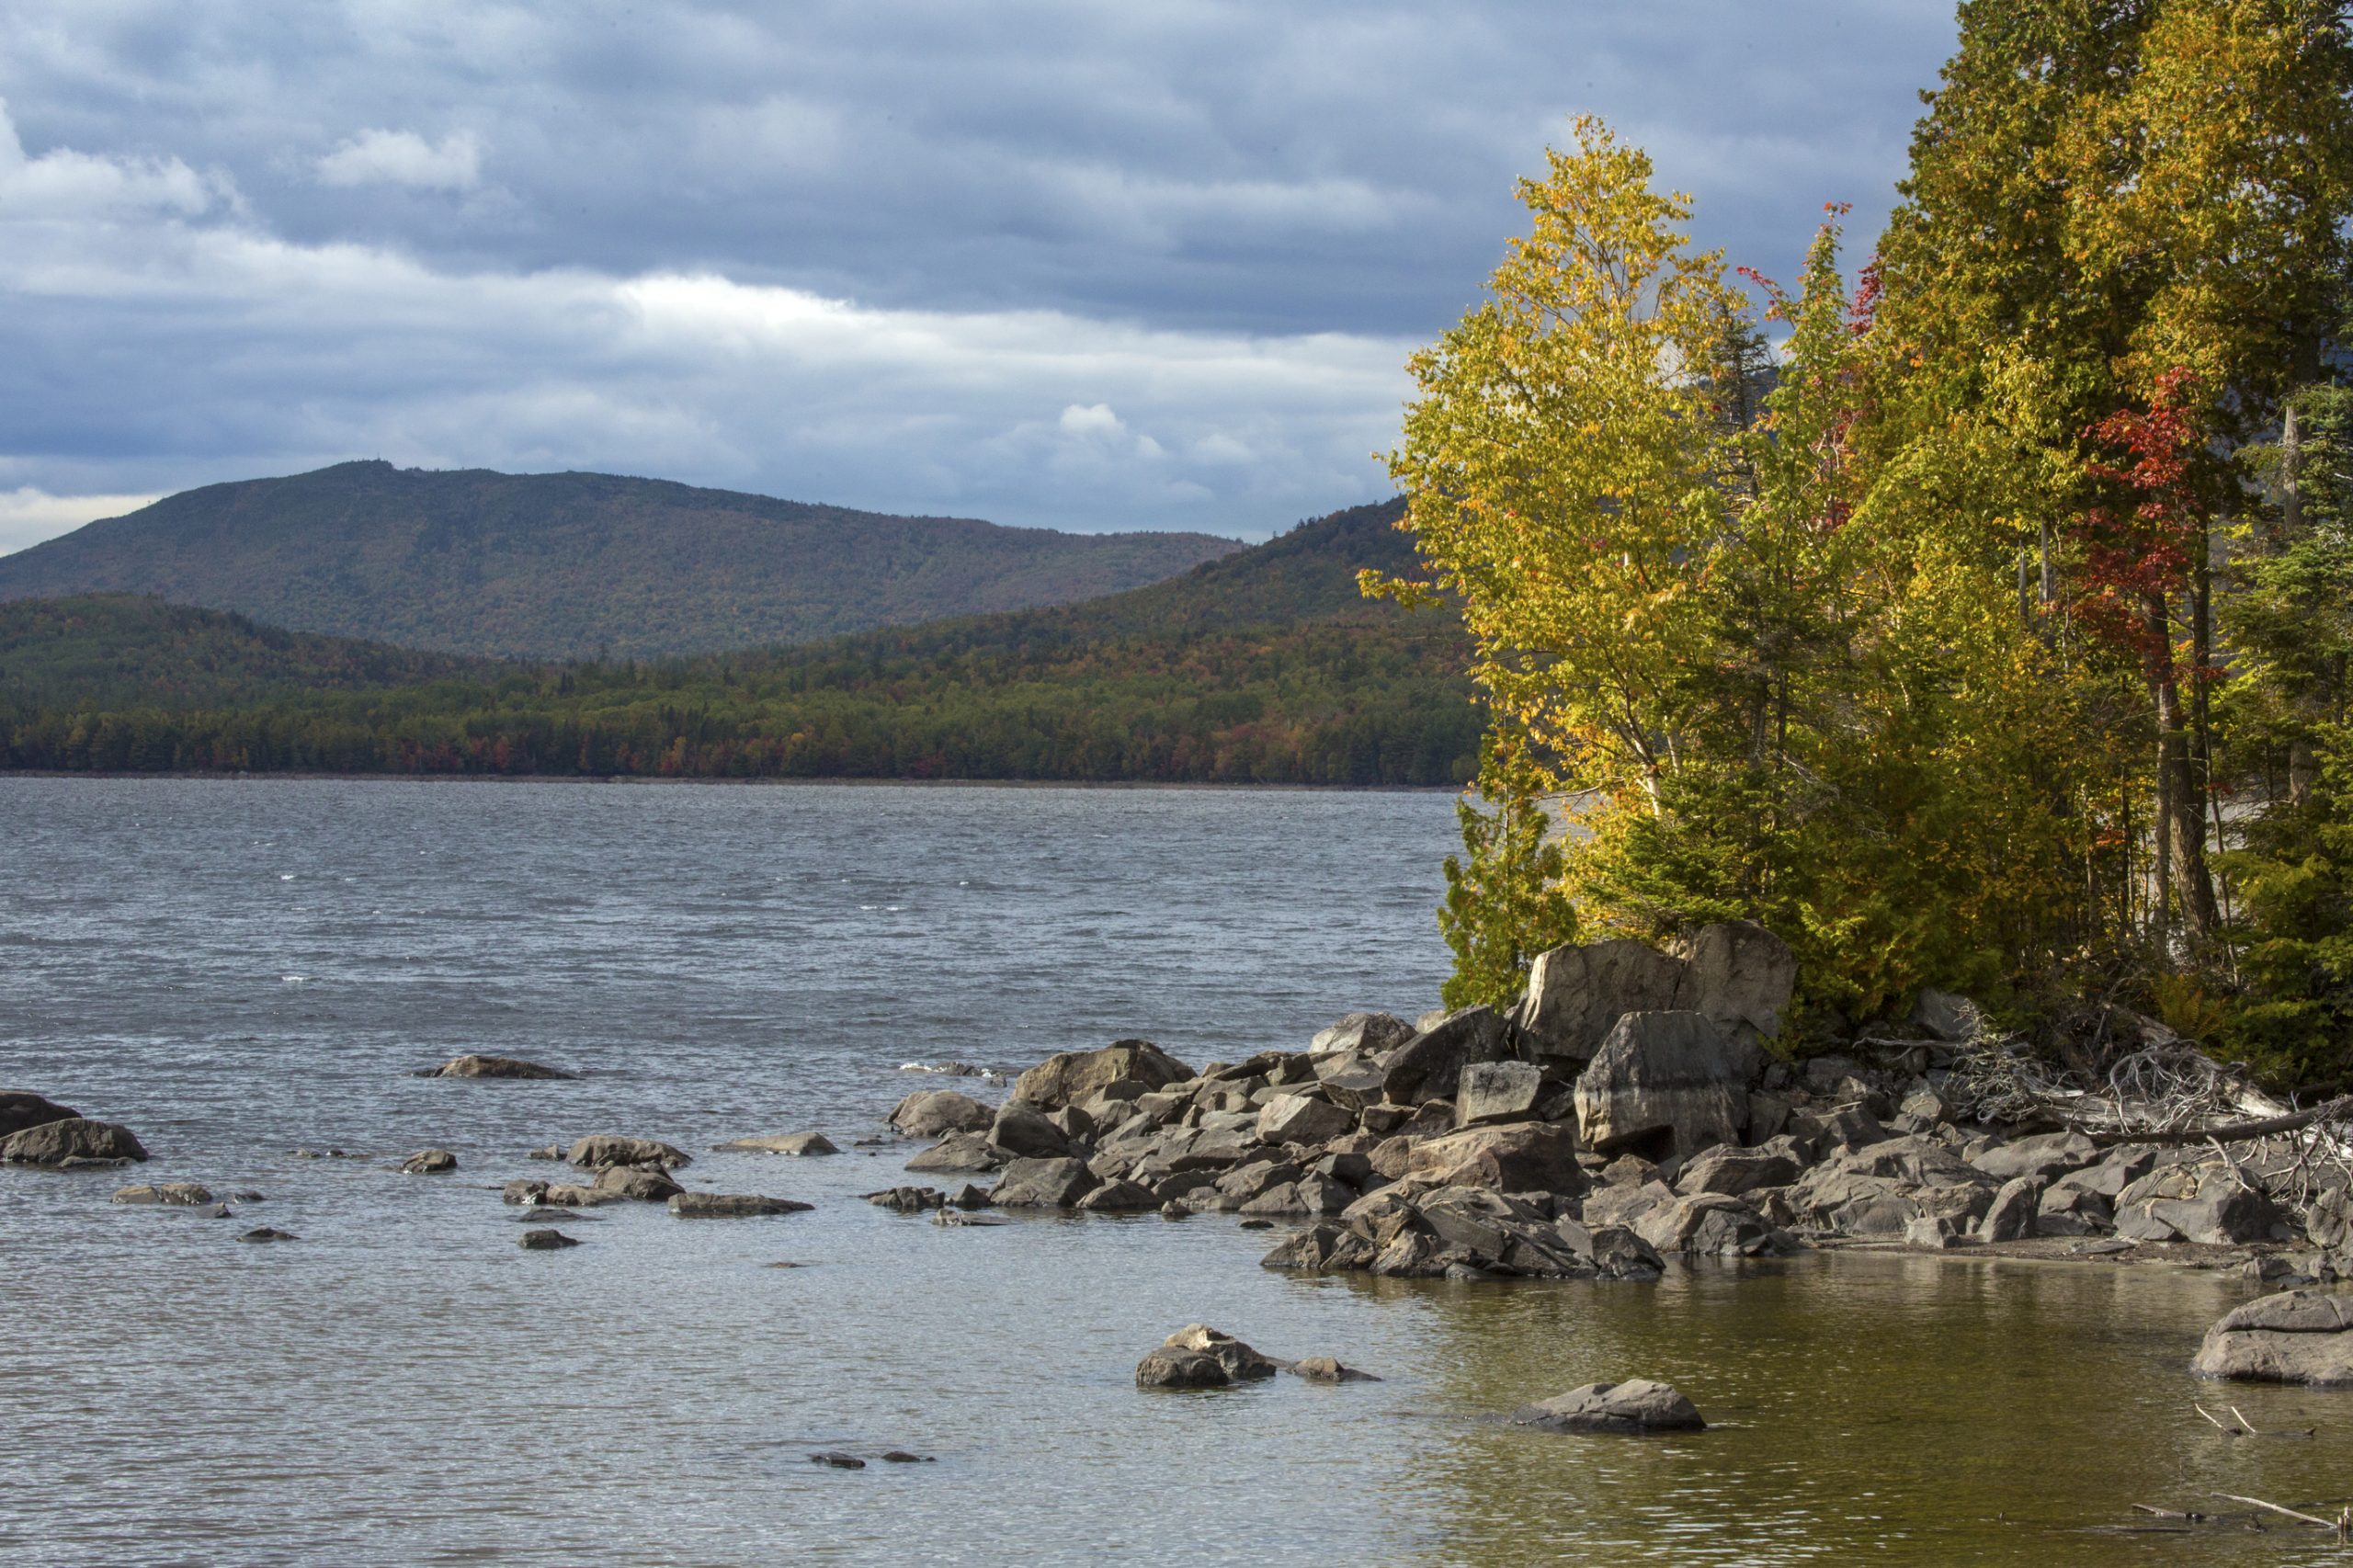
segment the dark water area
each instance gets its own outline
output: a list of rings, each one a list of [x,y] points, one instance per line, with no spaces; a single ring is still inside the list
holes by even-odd
[[[2290,1524],[2131,1535],[2132,1502],[2207,1510],[2224,1491],[2310,1506],[2353,1492],[2353,1396],[2203,1384],[2186,1369],[2204,1325],[2246,1292],[2234,1278],[2179,1271],[1859,1255],[1674,1269],[1659,1286],[1299,1279],[1256,1267],[1274,1237],[1222,1217],[1029,1217],[995,1229],[944,1229],[858,1202],[912,1151],[851,1148],[919,1078],[900,1065],[950,1057],[1017,1069],[1047,1052],[1143,1034],[1192,1063],[1305,1040],[1341,1010],[1431,1006],[1446,960],[1432,918],[1453,803],[1433,795],[0,778],[0,1077],[134,1127],[155,1157],[134,1175],[0,1173],[0,1561],[48,1564],[1095,1562],[2269,1564],[2341,1560],[2326,1536]],[[775,1220],[692,1222],[631,1204],[563,1220],[578,1248],[526,1255],[498,1184],[552,1172],[526,1151],[598,1131],[659,1137],[697,1153],[688,1185],[807,1199],[814,1210]],[[1278,1355],[1333,1354],[1387,1381],[1153,1395],[1131,1386],[1140,1355],[1190,1321],[1212,1322]],[[1585,1381],[1631,1376],[1672,1380],[1716,1423],[1706,1434],[1649,1441],[1547,1436],[1481,1419]],[[231,1221],[109,1203],[124,1178],[264,1191]],[[585,1073],[574,1083],[460,1083],[407,1074],[467,1049],[526,1056]],[[849,1152],[819,1161],[703,1152],[724,1138],[813,1129]],[[2273,1427],[2317,1428],[2306,1440],[2222,1438],[2193,1403]],[[809,1452],[897,1449],[934,1462],[824,1470]],[[458,1153],[452,1176],[394,1175],[396,1155],[431,1145]],[[239,1245],[250,1224],[291,1230],[299,1243]]]

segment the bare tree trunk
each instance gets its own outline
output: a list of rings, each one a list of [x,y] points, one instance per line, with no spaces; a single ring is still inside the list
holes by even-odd
[[[2204,849],[2204,812],[2192,764],[2189,717],[2183,703],[2170,645],[2167,610],[2164,597],[2153,594],[2143,596],[2143,629],[2148,637],[2147,673],[2158,725],[2158,776],[2159,818],[2156,824],[2161,890],[2182,922],[2182,933],[2193,948],[2205,945],[2218,931],[2220,919]]]

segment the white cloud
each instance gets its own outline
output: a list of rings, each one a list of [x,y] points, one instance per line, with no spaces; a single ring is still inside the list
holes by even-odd
[[[28,486],[0,492],[0,554],[6,554],[80,528],[91,521],[125,515],[149,505],[160,497],[151,494],[56,495]]]
[[[60,148],[34,157],[23,147],[6,99],[0,99],[0,210],[9,222],[145,216],[196,217],[233,194],[220,181],[200,176],[179,159],[107,158]]]
[[[342,187],[386,184],[421,189],[468,191],[480,185],[481,144],[472,131],[451,132],[436,144],[411,131],[370,129],[318,159],[314,169],[321,184]]]

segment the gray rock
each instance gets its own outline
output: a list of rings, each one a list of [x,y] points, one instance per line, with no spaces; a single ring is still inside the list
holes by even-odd
[[[1630,1012],[1619,1019],[1575,1083],[1577,1121],[1586,1142],[1597,1152],[1672,1153],[1687,1157],[1716,1143],[1737,1143],[1745,1126],[1747,1108],[1745,1072],[1711,1021],[1695,1011]]]
[[[1276,1376],[1283,1365],[1231,1335],[1204,1324],[1191,1324],[1165,1339],[1162,1348],[1208,1355],[1216,1360],[1231,1380],[1251,1381]]]
[[[458,1169],[458,1161],[452,1153],[440,1149],[426,1149],[411,1153],[401,1162],[396,1169],[404,1174],[449,1174]]]
[[[1197,1075],[1188,1068],[1145,1040],[1125,1040],[1097,1051],[1059,1053],[1021,1074],[1014,1086],[1013,1096],[1045,1109],[1086,1102],[1113,1081],[1133,1080],[1150,1092]]]
[[[2036,1233],[2043,1185],[2035,1176],[2019,1176],[2006,1182],[1996,1192],[1978,1228],[1979,1238],[1990,1244],[2013,1242],[2029,1239]]]
[[[1138,1388],[1192,1390],[1227,1387],[1233,1380],[1216,1357],[1196,1350],[1162,1347],[1148,1353],[1138,1364],[1135,1378]]]
[[[1650,1209],[1634,1227],[1641,1239],[1662,1253],[1680,1253],[1688,1256],[1729,1257],[1768,1256],[1787,1249],[1787,1244],[1772,1225],[1739,1199],[1718,1193],[1703,1192]]]
[[[1083,1162],[1069,1158],[1016,1159],[1006,1166],[1003,1176],[990,1193],[991,1201],[1000,1208],[1071,1208],[1101,1183]]]
[[[2325,1252],[2339,1252],[2353,1246],[2353,1203],[2344,1187],[2331,1187],[2322,1192],[2308,1207],[2305,1223],[2305,1236],[2315,1246]]]
[[[1521,1407],[1510,1419],[1516,1424],[1540,1426],[1552,1430],[1632,1435],[1703,1429],[1706,1424],[1690,1401],[1668,1384],[1647,1380],[1633,1380],[1618,1383],[1591,1383],[1539,1403]]]
[[[2038,1234],[2059,1235],[2086,1235],[2103,1233],[2112,1225],[2114,1214],[2107,1199],[2086,1188],[2055,1183],[2044,1190],[2038,1208],[2036,1229]]]
[[[923,1151],[906,1162],[904,1169],[918,1173],[969,1173],[996,1170],[1004,1166],[1011,1156],[990,1141],[984,1132],[961,1132],[950,1134],[930,1149]]]
[[[683,1219],[710,1219],[759,1217],[811,1210],[813,1204],[765,1196],[680,1191],[671,1196],[666,1206],[671,1216]]]
[[[252,1229],[240,1234],[237,1239],[240,1243],[254,1244],[262,1244],[300,1240],[298,1236],[291,1233],[271,1227],[265,1226]]]
[[[1940,1040],[1958,1043],[1973,1040],[1983,1028],[1983,1015],[1973,1003],[1964,997],[1949,993],[1924,989],[1919,994],[1909,1017],[1909,1023]]]
[[[1518,1122],[1476,1127],[1409,1144],[1403,1174],[1438,1185],[1483,1187],[1513,1193],[1540,1191],[1574,1195],[1584,1191],[1587,1183],[1578,1160],[1579,1145],[1574,1127],[1559,1123]]]
[[[1355,1120],[1349,1113],[1318,1095],[1285,1093],[1272,1096],[1260,1110],[1255,1124],[1256,1136],[1262,1142],[1273,1144],[1319,1145],[1351,1130]]]
[[[1736,921],[1705,926],[1684,945],[1684,979],[1672,1007],[1703,1013],[1735,1051],[1745,1052],[1744,1071],[1752,1077],[1761,1061],[1761,1046],[1779,1036],[1782,1015],[1790,1004],[1797,973],[1796,956],[1781,939],[1753,922]]]
[[[995,1115],[991,1108],[970,1096],[949,1088],[915,1092],[904,1097],[890,1114],[889,1125],[908,1137],[935,1138],[956,1132],[985,1132]]]
[[[502,1189],[502,1199],[505,1203],[521,1206],[536,1206],[544,1204],[551,1184],[543,1180],[525,1178],[508,1182]]]
[[[1346,1366],[1335,1358],[1326,1357],[1305,1358],[1291,1364],[1290,1370],[1296,1376],[1312,1382],[1333,1384],[1355,1381],[1378,1381],[1382,1380],[1371,1374]]]
[[[1156,1209],[1162,1201],[1153,1190],[1129,1180],[1116,1179],[1105,1182],[1086,1194],[1078,1202],[1078,1208],[1092,1212],[1135,1212]]]
[[[598,1172],[592,1191],[608,1199],[664,1203],[684,1190],[680,1185],[661,1169],[654,1166],[623,1165],[606,1167]],[[556,1202],[558,1188],[551,1187],[546,1201]]]
[[[1472,1063],[1503,1061],[1511,1057],[1510,1026],[1503,1015],[1482,1006],[1448,1013],[1435,1026],[1415,1035],[1388,1057],[1383,1074],[1382,1096],[1392,1105],[1410,1106],[1455,1095],[1462,1068]]]
[[[602,1133],[582,1138],[572,1143],[566,1158],[577,1168],[600,1171],[615,1167],[632,1166],[674,1169],[692,1164],[691,1156],[673,1146],[657,1141]]]
[[[1949,1221],[1921,1213],[1907,1221],[1904,1234],[1904,1243],[1912,1247],[1941,1250],[1954,1246],[1956,1238]]]
[[[717,1147],[722,1151],[743,1152],[763,1152],[795,1157],[807,1157],[839,1154],[840,1150],[820,1132],[807,1131],[791,1134],[752,1136],[727,1141]]]
[[[579,1240],[552,1228],[538,1228],[524,1231],[518,1239],[518,1245],[525,1250],[561,1250],[580,1244]]]
[[[2353,1297],[2309,1290],[2295,1290],[2246,1301],[2225,1315],[2208,1331],[2192,1368],[2202,1376],[2234,1380],[2306,1384],[2317,1387],[2353,1387]]]
[[[0,1141],[0,1163],[64,1168],[70,1164],[100,1165],[144,1162],[150,1156],[132,1132],[121,1125],[77,1117],[46,1120],[20,1129]]]
[[[1313,1037],[1309,1049],[1312,1057],[1336,1057],[1348,1053],[1377,1057],[1401,1046],[1417,1031],[1413,1024],[1386,1013],[1357,1012],[1348,1014]],[[1316,1071],[1322,1075],[1320,1062]]]
[[[2097,1163],[2102,1156],[2099,1148],[2082,1133],[2069,1131],[2031,1136],[1987,1149],[1969,1158],[1968,1163],[1986,1175],[2004,1181],[2029,1176],[2043,1182]]]
[[[604,1189],[601,1184],[596,1187],[573,1184],[548,1184],[540,1199],[542,1204],[560,1207],[590,1208],[624,1200],[624,1195],[617,1191]],[[667,1197],[665,1192],[657,1196]]]
[[[416,1076],[472,1079],[539,1080],[571,1080],[574,1074],[529,1061],[468,1052],[437,1067],[421,1071]]]
[[[1001,1106],[988,1133],[988,1142],[1017,1158],[1052,1159],[1072,1155],[1075,1148],[1067,1134],[1036,1108],[1014,1098]]]
[[[1703,1150],[1685,1163],[1674,1184],[1676,1190],[1686,1196],[1710,1192],[1736,1197],[1756,1188],[1789,1185],[1798,1179],[1799,1165],[1793,1153],[1784,1149],[1736,1148],[1725,1143]]]
[[[1674,1009],[1684,978],[1684,963],[1637,941],[1621,939],[1586,945],[1567,945],[1537,956],[1517,1017],[1527,1051],[1532,1058],[1578,1063],[1588,1061],[1624,1013]]]
[[[210,1204],[215,1200],[210,1190],[196,1183],[170,1183],[158,1185],[127,1186],[112,1194],[111,1201],[121,1204],[195,1207]]]
[[[1456,1098],[1456,1125],[1466,1128],[1483,1122],[1523,1120],[1532,1117],[1545,1096],[1543,1072],[1531,1062],[1473,1062],[1461,1069]]]
[[[922,1212],[942,1208],[949,1199],[940,1189],[926,1186],[899,1186],[861,1195],[869,1203],[902,1213]]]
[[[81,1119],[78,1111],[53,1102],[35,1092],[0,1090],[0,1141],[27,1129],[58,1121]]]

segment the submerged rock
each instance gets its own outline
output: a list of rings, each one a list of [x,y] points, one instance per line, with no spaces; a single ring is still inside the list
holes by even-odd
[[[0,1142],[0,1163],[59,1168],[92,1167],[147,1161],[149,1155],[137,1138],[126,1126],[73,1116],[41,1122],[15,1131]]]
[[[807,1211],[814,1207],[809,1203],[758,1195],[740,1195],[682,1191],[670,1197],[666,1207],[673,1217],[689,1219],[734,1218],[756,1217]]]
[[[401,1162],[397,1168],[402,1174],[446,1174],[453,1172],[458,1168],[458,1161],[452,1153],[441,1149],[426,1149],[411,1153]]]
[[[211,1204],[214,1200],[210,1191],[198,1183],[170,1183],[124,1187],[113,1193],[111,1200],[116,1203],[138,1205],[199,1206]]]
[[[535,1228],[524,1232],[518,1239],[518,1245],[524,1250],[561,1250],[581,1244],[578,1239],[551,1228]]]
[[[436,1067],[421,1071],[415,1076],[473,1079],[536,1080],[572,1080],[575,1074],[524,1060],[468,1052]]]
[[[1704,1429],[1706,1423],[1688,1399],[1668,1384],[1640,1379],[1615,1383],[1595,1382],[1514,1412],[1512,1423],[1559,1431],[1633,1435]]]
[[[2200,1375],[2231,1380],[2298,1383],[2317,1387],[2353,1387],[2353,1297],[2308,1290],[2294,1290],[2243,1303],[2211,1327],[2191,1367]]]
[[[262,1244],[300,1240],[294,1233],[271,1227],[264,1226],[252,1229],[240,1234],[237,1239],[240,1243],[254,1244]]]
[[[808,1131],[791,1134],[755,1136],[734,1139],[717,1146],[722,1151],[771,1153],[788,1156],[803,1157],[838,1154],[841,1151],[820,1132]]]
[[[1334,1384],[1353,1381],[1378,1381],[1381,1380],[1372,1374],[1344,1365],[1336,1358],[1327,1357],[1314,1357],[1302,1359],[1291,1364],[1290,1371],[1307,1381]]]

